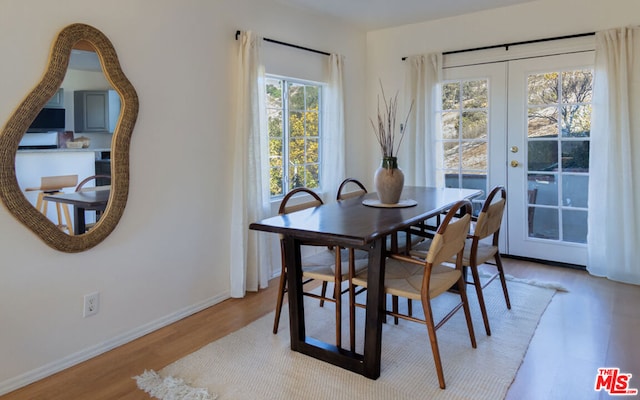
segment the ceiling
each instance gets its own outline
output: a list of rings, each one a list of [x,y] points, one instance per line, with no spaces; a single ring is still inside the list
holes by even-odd
[[[327,15],[339,18],[355,25],[367,31],[444,18],[495,8],[528,2],[536,0],[274,0],[278,3],[307,10],[318,14]]]

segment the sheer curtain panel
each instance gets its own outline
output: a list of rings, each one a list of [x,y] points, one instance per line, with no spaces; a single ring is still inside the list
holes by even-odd
[[[250,223],[269,216],[270,210],[268,187],[268,152],[266,120],[264,69],[261,63],[260,54],[262,38],[250,32],[242,32],[239,37],[239,46],[237,54],[237,81],[235,87],[237,99],[235,113],[233,176],[230,243],[230,284],[232,297],[243,297],[247,290],[254,291],[268,286],[270,266],[268,261],[271,257],[266,235],[247,229]]]
[[[640,28],[621,28],[596,33],[596,45],[590,156],[588,236],[588,270],[591,274],[627,283],[640,284],[640,198],[640,82]]]
[[[321,165],[321,185],[325,202],[334,200],[338,186],[345,176],[345,126],[343,80],[343,69],[344,57],[337,54],[331,54],[328,58],[328,63],[326,85],[323,89],[322,98],[322,110]]]
[[[414,103],[413,110],[407,123],[407,130],[405,134],[403,149],[399,161],[405,174],[405,185],[436,186],[436,155],[435,140],[436,130],[435,109],[437,105],[438,84],[441,80],[442,74],[442,54],[438,53],[424,55],[412,56],[406,58],[405,93],[405,106],[408,111],[412,100]]]

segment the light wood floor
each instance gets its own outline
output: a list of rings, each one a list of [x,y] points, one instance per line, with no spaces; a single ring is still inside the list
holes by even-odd
[[[627,285],[589,276],[586,272],[510,259],[505,259],[506,272],[516,277],[556,282],[565,286],[570,292],[556,294],[541,320],[522,365],[506,399],[588,399],[606,398],[603,391],[599,396],[594,390],[597,368],[618,367],[625,373],[632,373],[631,387],[640,389],[640,347],[637,339],[640,332],[640,286]],[[215,340],[237,330],[273,310],[275,304],[277,280],[273,280],[269,288],[258,293],[249,293],[245,299],[230,299],[219,304],[102,355],[1,397],[2,400],[27,399],[67,400],[74,399],[149,399],[148,395],[138,390],[132,378],[147,369],[157,370]]]

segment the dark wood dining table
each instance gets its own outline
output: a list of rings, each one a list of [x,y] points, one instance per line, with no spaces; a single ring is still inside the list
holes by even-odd
[[[74,235],[85,233],[86,229],[85,215],[85,211],[90,210],[104,211],[106,208],[110,194],[110,190],[106,189],[100,190],[91,190],[67,193],[47,195],[43,197],[43,200],[61,203],[71,204],[74,208]]]
[[[482,194],[481,190],[423,187],[403,187],[402,199],[415,201],[417,205],[400,208],[371,207],[363,204],[363,200],[373,200],[378,197],[375,193],[269,218],[250,224],[249,229],[275,233],[283,235],[287,269],[291,349],[360,374],[371,379],[377,379],[380,375],[382,327],[384,316],[384,281],[386,236],[398,231],[407,229],[443,212],[460,200],[473,198]],[[302,286],[301,253],[301,243],[328,245],[359,248],[368,251],[368,283],[366,295],[366,310],[363,355],[306,336]]]

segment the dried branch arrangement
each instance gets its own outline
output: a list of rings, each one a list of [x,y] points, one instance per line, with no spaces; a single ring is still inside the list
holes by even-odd
[[[396,157],[405,134],[408,119],[413,107],[413,101],[412,101],[408,112],[404,122],[399,125],[399,135],[396,137],[396,117],[398,105],[398,91],[394,96],[387,100],[381,81],[380,83],[382,98],[385,107],[381,110],[380,97],[378,97],[378,102],[377,125],[371,118],[370,120],[375,134],[381,149],[382,157]],[[398,140],[396,144],[397,137]]]

